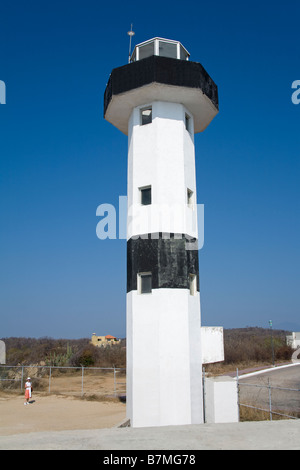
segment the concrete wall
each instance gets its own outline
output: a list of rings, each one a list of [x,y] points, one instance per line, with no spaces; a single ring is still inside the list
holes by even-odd
[[[127,416],[131,421],[132,427],[190,424],[203,423],[202,400],[202,376],[200,322],[200,310],[199,293],[192,297],[186,289],[154,289],[151,294],[140,295],[135,290],[127,294]]]
[[[237,384],[236,380],[230,377],[215,377],[211,378],[205,378],[204,394],[205,412],[205,423],[231,423],[240,421],[239,420],[237,388]]]
[[[296,349],[300,347],[300,332],[293,332],[292,335],[286,336],[286,340],[287,344],[291,346],[294,349]]]
[[[204,364],[214,363],[224,361],[224,346],[223,331],[223,327],[201,327],[201,333],[202,355],[202,360]]]
[[[0,364],[6,364],[6,346],[4,342],[5,341],[0,340]]]
[[[127,298],[127,414],[133,427],[140,427],[203,423],[202,376],[200,317],[200,294],[191,295],[188,288],[172,288],[168,285],[163,288],[153,288],[150,294],[140,294],[136,289],[128,291]],[[137,235],[159,233],[171,233],[188,235],[198,239],[197,208],[188,206],[187,189],[192,191],[195,204],[197,200],[196,190],[193,118],[190,114],[189,131],[185,125],[185,116],[188,112],[183,104],[155,101],[135,108],[131,115],[128,127],[128,216],[127,239]],[[141,125],[141,108],[152,105],[152,124]],[[141,205],[140,196],[140,188],[151,186],[151,205]]]
[[[197,203],[193,125],[192,115],[190,119],[190,133],[185,130],[185,115],[188,111],[180,104],[154,101],[152,105],[152,124],[140,126],[140,110],[143,106],[134,109],[129,122],[128,141],[128,216],[127,239],[137,235],[161,232],[183,234],[198,238],[197,214],[196,205],[193,209],[187,205],[187,187],[192,191],[195,204]],[[152,204],[147,206],[141,206],[139,189],[150,185],[152,189]]]

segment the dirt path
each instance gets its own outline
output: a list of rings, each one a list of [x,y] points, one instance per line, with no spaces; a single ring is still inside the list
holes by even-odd
[[[23,396],[12,397],[0,396],[0,436],[31,432],[46,431],[51,431],[110,428],[120,424],[126,418],[126,405],[118,401],[90,401],[82,400],[70,397],[55,395],[42,395],[34,394],[30,405],[24,406],[24,400]]]

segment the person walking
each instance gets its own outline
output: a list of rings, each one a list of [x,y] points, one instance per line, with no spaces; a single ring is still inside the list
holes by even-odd
[[[25,383],[25,400],[24,405],[28,405],[29,403],[29,399],[31,398],[32,394],[32,386],[31,379],[32,378],[28,377]]]

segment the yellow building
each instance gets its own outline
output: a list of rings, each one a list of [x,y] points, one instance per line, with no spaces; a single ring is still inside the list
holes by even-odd
[[[91,342],[90,343],[97,347],[101,347],[110,346],[118,344],[120,344],[121,340],[111,335],[101,336],[96,336],[96,332],[95,334],[94,332],[91,338]]]

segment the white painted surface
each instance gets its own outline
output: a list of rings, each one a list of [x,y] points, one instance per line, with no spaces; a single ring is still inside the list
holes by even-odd
[[[299,364],[300,362],[300,347],[293,353],[292,358],[292,362],[295,364]],[[298,358],[299,356],[299,360]]]
[[[203,422],[201,344],[200,321],[200,295],[191,296],[188,289],[154,289],[151,294],[139,294],[136,290],[127,294],[127,413],[133,427],[173,425],[199,423]],[[192,190],[196,201],[195,159],[193,129],[193,117],[190,113],[190,133],[185,126],[185,116],[188,111],[182,104],[163,101],[155,101],[151,102],[147,100],[133,110],[128,126],[128,217],[127,238],[148,233],[154,234],[159,232],[184,234],[198,238],[197,211],[188,206],[187,189]],[[152,105],[152,123],[140,126],[140,108]],[[151,186],[152,194],[152,205],[142,206],[140,200],[140,188]]]
[[[193,118],[190,114],[191,133],[185,129],[185,120],[186,108],[181,104],[156,101],[152,103],[143,103],[152,105],[152,124],[140,126],[140,107],[134,109],[129,121],[128,144],[128,219],[127,238],[137,235],[160,232],[186,234],[198,239],[197,212],[196,203],[197,199],[196,188],[194,139],[193,134]],[[151,186],[152,192],[152,204],[147,206],[140,205],[140,188]],[[189,207],[187,199],[187,189],[193,191],[195,207]]]
[[[293,332],[292,335],[286,336],[286,340],[288,345],[289,345],[294,349],[296,349],[300,347],[300,332]]]
[[[240,421],[239,420],[237,394],[237,383],[235,379],[230,377],[216,377],[212,378],[205,378],[205,423],[232,423]]]
[[[200,335],[200,298],[199,293],[192,297],[187,289],[154,289],[151,294],[138,294],[136,290],[127,294],[127,416],[131,421],[132,427],[139,427],[190,424],[203,423],[201,340]]]
[[[200,294],[191,295],[189,289],[154,289],[151,294],[139,294],[136,290],[127,294],[127,414],[132,427],[139,427],[198,424],[203,422],[202,357],[201,321],[200,316]],[[144,97],[131,113],[128,125],[128,206],[127,239],[145,234],[169,233],[184,234],[198,239],[194,138],[194,117],[188,108],[178,101],[183,92],[179,90],[178,95],[163,94],[163,100],[158,100],[160,88],[152,86],[139,91]],[[205,349],[206,360],[210,362],[222,360],[223,337],[220,329],[210,330],[203,334],[208,345]],[[152,123],[141,126],[140,109],[152,105]],[[140,189],[151,186],[152,204],[145,206],[141,204]],[[125,97],[132,104],[139,93],[133,96],[130,91]],[[188,203],[188,189],[193,192],[193,205]],[[185,120],[186,112],[189,116],[189,130],[186,129]],[[213,390],[212,400],[218,399],[218,391]],[[197,114],[209,112],[204,105]],[[155,89],[155,100],[149,99]],[[174,102],[167,101],[167,97],[174,97]],[[213,339],[216,349],[209,343]],[[122,116],[124,110],[121,105],[120,112]]]
[[[201,327],[201,334],[202,356],[203,365],[204,364],[214,363],[224,361],[224,348],[223,327]]]
[[[6,364],[6,346],[4,342],[5,341],[0,340],[0,364]]]

